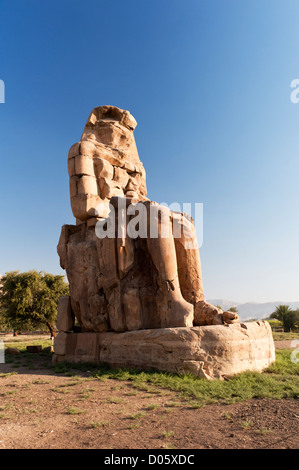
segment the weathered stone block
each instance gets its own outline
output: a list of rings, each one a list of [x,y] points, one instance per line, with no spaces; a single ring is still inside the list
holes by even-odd
[[[68,155],[68,159],[70,159],[80,154],[80,142],[74,144],[70,147]]]
[[[104,178],[110,180],[112,180],[114,175],[114,168],[112,164],[108,161],[102,158],[95,158],[94,161],[94,166],[95,176],[98,178]]]
[[[140,301],[138,289],[134,288],[128,288],[124,294],[124,306],[125,318],[126,326],[128,330],[137,330],[141,329],[143,325],[142,316],[142,309]]]
[[[69,158],[68,161],[68,170],[69,176],[70,178],[76,174],[75,169],[75,158],[73,157],[74,158]]]
[[[56,326],[59,332],[67,332],[73,329],[74,323],[74,316],[72,312],[71,305],[70,297],[68,296],[63,296],[59,298],[58,305],[57,319]]]
[[[30,345],[26,347],[27,352],[32,353],[38,353],[42,351],[42,345]]]
[[[70,194],[71,198],[77,196],[78,191],[77,186],[77,182],[78,184],[79,178],[75,175],[71,177],[69,181],[70,190]]]
[[[75,157],[75,171],[76,175],[86,175],[95,177],[94,176],[94,168],[93,159],[90,157],[84,155],[80,155]]]
[[[68,336],[67,333],[60,333],[55,337],[54,342],[54,349],[55,355],[61,356],[62,357],[66,356],[67,351],[66,347],[67,339]]]
[[[99,196],[92,194],[78,194],[77,196],[71,197],[71,205],[74,216],[78,219],[84,221],[89,218],[97,216],[97,211],[96,207],[97,207],[99,203],[103,202]]]
[[[95,178],[91,176],[83,175],[84,176],[79,177],[77,182],[78,194],[82,194],[83,195],[87,194],[96,195],[98,194],[97,185],[97,183]]]
[[[246,371],[262,371],[271,365],[275,360],[275,349],[270,325],[264,321],[230,325],[219,325],[185,328],[166,328],[131,331],[120,333],[81,333],[64,335],[61,343],[58,335],[54,342],[55,354],[53,361],[85,362],[104,363],[114,367],[134,368],[148,370],[152,369],[174,373],[191,373],[207,379],[222,379]],[[60,345],[66,341],[72,342],[72,346],[64,349]],[[68,354],[64,353],[68,348]]]

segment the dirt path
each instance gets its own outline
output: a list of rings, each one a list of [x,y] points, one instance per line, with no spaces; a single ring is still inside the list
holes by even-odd
[[[103,381],[89,376],[81,372],[75,377],[62,376],[49,369],[40,368],[31,370],[21,366],[17,368],[8,364],[0,364],[0,374],[18,372],[12,375],[1,375],[0,380],[0,449],[166,449],[170,448],[183,449],[249,449],[298,448],[298,435],[299,413],[298,400],[280,400],[256,399],[229,405],[207,405],[198,409],[194,409],[174,392],[151,386],[146,389],[136,389],[129,381],[125,382],[109,379]]]

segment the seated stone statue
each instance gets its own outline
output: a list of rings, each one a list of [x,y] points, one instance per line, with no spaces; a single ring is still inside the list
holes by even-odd
[[[83,332],[123,331],[153,328],[186,327],[239,322],[235,312],[225,312],[204,301],[199,250],[197,245],[195,228],[192,220],[187,214],[174,212],[149,200],[147,196],[145,170],[139,158],[133,132],[137,123],[130,113],[113,106],[101,106],[92,111],[87,121],[80,141],[70,148],[68,159],[70,182],[71,207],[76,220],[76,225],[63,225],[58,247],[61,266],[66,270],[70,288],[70,304],[68,308],[78,320]],[[132,236],[127,228],[131,225],[138,228],[136,236]],[[107,228],[109,224],[110,229],[109,236],[104,236]],[[150,232],[154,228],[155,236]]]

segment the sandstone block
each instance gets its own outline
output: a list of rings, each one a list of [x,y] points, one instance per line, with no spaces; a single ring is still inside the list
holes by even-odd
[[[86,223],[87,223],[87,227],[95,227],[98,221],[102,219],[103,218],[97,217],[91,217],[93,218],[89,218]],[[82,223],[81,220],[80,222]]]
[[[110,325],[113,330],[117,332],[121,332],[126,330],[126,323],[123,309],[122,304],[122,300],[121,293],[119,285],[113,289],[110,294],[108,298],[108,305],[109,319]]]
[[[68,160],[68,173],[70,178],[76,174],[75,171],[75,158],[71,158],[69,159]]]
[[[98,342],[99,338],[96,334],[90,333],[86,333],[82,335],[79,333],[77,336],[77,340],[75,346],[74,357],[76,358],[76,362],[94,362],[94,359],[97,355],[98,351]]]
[[[81,141],[80,152],[81,156],[82,155],[93,157],[94,154],[96,149],[94,143],[90,141],[88,141],[84,140],[86,141]]]
[[[86,221],[83,221],[79,219],[76,219],[76,226],[78,226],[86,223]],[[92,219],[88,219],[87,222],[90,220],[94,220]]]
[[[112,164],[108,161],[102,158],[95,158],[94,161],[95,170],[95,174],[97,178],[103,178],[105,179],[112,180],[114,175],[114,169]]]
[[[26,347],[27,352],[32,353],[38,353],[42,351],[42,345],[30,345]]]
[[[68,159],[70,159],[80,154],[80,142],[74,144],[70,147],[68,155]]]
[[[140,301],[138,289],[130,288],[124,294],[124,307],[126,326],[128,330],[137,330],[141,329],[143,325],[142,318],[142,309]]]
[[[69,181],[70,189],[70,196],[73,197],[77,196],[78,191],[77,190],[77,184],[79,180],[80,179],[76,176],[72,176]]]
[[[100,182],[100,192],[102,199],[106,199],[106,198],[110,199],[113,197],[124,197],[124,193],[122,189],[118,188],[113,182],[106,181],[108,180],[101,179]]]
[[[79,177],[77,181],[77,186],[78,194],[87,195],[96,195],[98,194],[97,183],[95,178],[91,176],[88,176],[84,175],[80,177]]]
[[[54,353],[54,348],[53,346],[49,346],[42,349],[42,351],[46,353]]]
[[[102,202],[101,198],[95,194],[79,194],[76,196],[71,197],[71,205],[74,216],[78,219],[84,221],[91,217],[94,217],[98,215],[96,209],[97,205]]]
[[[117,167],[115,167],[114,176],[114,180],[119,183],[121,187],[125,188],[127,185],[129,178],[129,174],[124,169]]]
[[[120,279],[124,278],[129,271],[133,268],[135,260],[134,255],[134,243],[130,237],[126,237],[125,239],[116,238],[117,253],[118,267],[119,275]]]
[[[88,357],[89,362],[108,364],[112,367],[134,368],[148,370],[152,369],[174,373],[191,373],[210,380],[223,379],[247,371],[262,371],[271,365],[275,360],[275,350],[270,326],[266,321],[244,323],[245,327],[239,324],[229,325],[217,325],[187,328],[166,328],[129,331],[122,333],[82,333],[65,335],[63,342],[72,342],[72,347],[64,348],[68,353],[63,352],[63,348],[56,348],[56,342],[59,346],[58,335],[54,342],[55,356],[54,361],[83,362]],[[76,335],[75,341],[69,337]],[[77,349],[81,350],[79,355]]]
[[[61,331],[54,339],[54,351],[56,355],[62,356],[66,356],[67,350],[66,346],[68,337],[67,333],[62,333]]]
[[[5,348],[5,354],[9,354],[16,355],[20,354],[21,352],[19,349],[10,347],[6,347],[8,348]]]
[[[113,106],[100,106],[93,109],[89,116],[86,125],[87,130],[91,128],[99,121],[117,121],[123,125],[131,130],[134,130],[137,124],[135,118],[131,115],[129,111],[125,110],[121,110],[120,108]]]
[[[75,167],[75,171],[76,175],[86,175],[95,177],[94,176],[94,169],[93,160],[90,156],[80,155],[75,157],[74,161]]]
[[[58,330],[59,331],[63,332],[67,332],[73,329],[74,323],[74,316],[72,312],[71,305],[70,297],[68,296],[61,296],[58,302],[58,309],[56,326]]]

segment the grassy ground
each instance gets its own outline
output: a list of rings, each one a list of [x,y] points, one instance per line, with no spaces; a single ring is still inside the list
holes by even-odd
[[[297,332],[272,332],[273,338],[276,341],[288,340],[299,339],[299,333]]]
[[[180,397],[190,402],[191,406],[197,408],[207,404],[219,402],[228,404],[253,398],[270,398],[274,399],[289,398],[297,398],[299,394],[299,364],[291,361],[291,350],[276,350],[276,362],[263,373],[251,372],[243,373],[224,381],[211,381],[190,375],[179,375],[154,371],[150,372],[122,369],[116,369],[112,370],[104,366],[96,366],[92,364],[69,364],[65,363],[51,364],[51,354],[44,352],[34,354],[26,352],[26,345],[40,344],[44,347],[51,346],[51,340],[28,341],[18,342],[17,348],[22,352],[17,355],[6,355],[6,363],[11,363],[16,374],[19,367],[24,366],[30,370],[44,367],[50,369],[56,374],[60,374],[72,377],[80,371],[86,373],[91,377],[104,381],[111,379],[122,381],[129,381],[135,389],[147,391],[154,391],[158,389],[166,389],[178,392]],[[6,347],[16,347],[15,341],[5,344]]]

